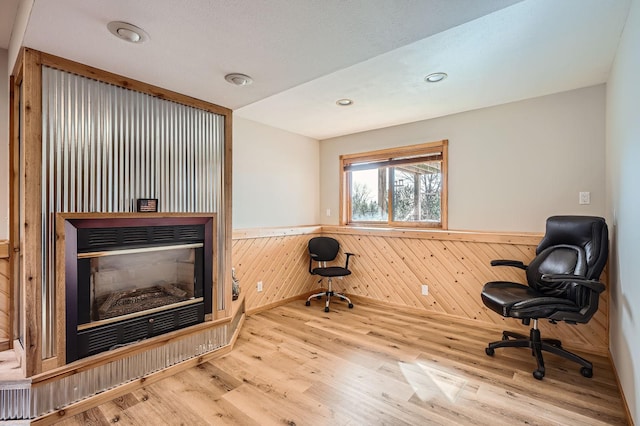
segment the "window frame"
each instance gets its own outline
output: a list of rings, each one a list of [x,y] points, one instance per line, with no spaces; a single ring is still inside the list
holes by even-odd
[[[439,229],[448,230],[448,140],[444,139],[439,141],[407,146],[391,148],[354,154],[345,154],[340,156],[340,226],[369,227],[389,227]],[[393,220],[393,190],[390,178],[388,182],[388,215],[386,221],[351,221],[352,200],[351,195],[351,174],[349,170],[344,170],[357,163],[374,162],[390,162],[398,158],[427,156],[433,156],[437,154],[440,158],[435,161],[441,161],[441,182],[440,223],[424,222],[405,222]]]

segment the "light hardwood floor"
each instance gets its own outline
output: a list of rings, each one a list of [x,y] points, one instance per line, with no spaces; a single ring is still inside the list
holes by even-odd
[[[319,301],[306,308],[302,300],[248,317],[235,347],[229,354],[130,393],[64,421],[62,425],[161,425],[223,425],[464,425],[585,425],[626,424],[622,401],[608,358],[585,354],[594,364],[594,378],[581,377],[578,365],[546,353],[547,374],[542,382],[531,377],[536,362],[527,349],[499,349],[493,358],[483,352],[487,342],[499,339],[499,331],[477,329],[473,322],[435,315],[419,316],[387,308],[357,304],[352,311],[340,302],[332,303],[332,312],[324,313]]]

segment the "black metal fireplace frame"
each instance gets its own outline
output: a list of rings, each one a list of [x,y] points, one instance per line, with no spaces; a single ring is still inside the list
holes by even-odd
[[[114,216],[102,218],[64,218],[65,236],[65,346],[67,363],[117,347],[203,322],[206,315],[212,313],[213,276],[214,218],[210,216],[123,217]],[[142,315],[79,331],[78,327],[80,323],[78,301],[80,295],[78,269],[82,266],[77,254],[89,250],[111,250],[123,248],[116,237],[91,244],[87,243],[87,230],[101,229],[112,235],[140,228],[157,229],[187,229],[184,233],[175,231],[173,239],[167,232],[160,232],[160,237],[155,238],[153,232],[148,232],[148,237],[129,239],[134,242],[127,247],[150,247],[197,242],[202,242],[203,248],[196,252],[202,254],[202,273],[196,272],[202,278],[202,301],[196,303]],[[203,239],[193,233],[193,229],[201,229]]]

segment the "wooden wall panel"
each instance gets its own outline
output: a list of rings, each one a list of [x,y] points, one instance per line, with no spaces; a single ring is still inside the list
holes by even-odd
[[[527,334],[529,329],[516,320],[503,318],[483,305],[480,294],[484,283],[498,280],[525,282],[524,271],[516,268],[489,266],[492,259],[506,259],[519,260],[527,264],[533,259],[541,234],[492,234],[458,232],[382,231],[327,226],[306,231],[334,237],[340,241],[342,249],[337,262],[344,265],[344,251],[357,254],[350,261],[351,276],[334,280],[334,290],[374,301],[420,311],[441,313],[471,320],[481,327],[507,329]],[[233,245],[233,260],[249,313],[265,309],[287,300],[305,295],[319,287],[317,280],[308,274],[307,242],[312,235],[302,231],[298,234],[290,230],[265,232],[235,231]],[[562,323],[553,325],[544,320],[539,323],[544,337],[554,337],[562,340],[565,346],[605,354],[608,350],[608,291],[601,294],[599,310],[588,324],[571,325]],[[429,294],[425,297],[421,293],[421,284],[428,284]],[[263,281],[263,293],[256,292],[256,281]],[[602,278],[606,282],[606,270]],[[496,340],[501,338],[497,330]]]
[[[0,348],[5,347],[8,342],[9,342],[11,334],[10,313],[11,308],[10,291],[10,266],[8,254],[8,248],[9,246],[7,241],[0,241]]]
[[[524,282],[524,271],[514,268],[489,266],[492,259],[512,259],[529,263],[534,256],[538,238],[529,239],[536,242],[520,243],[481,241],[467,241],[460,239],[451,239],[444,233],[440,239],[432,234],[419,237],[388,233],[360,232],[355,230],[350,233],[342,228],[338,231],[327,226],[322,233],[340,240],[343,250],[357,253],[350,261],[351,276],[344,279],[343,289],[347,293],[402,307],[446,314],[477,321],[480,328],[484,324],[527,333],[529,328],[524,326],[518,320],[504,318],[485,307],[479,294],[485,282],[502,280]],[[544,337],[560,338],[566,346],[605,354],[608,346],[608,292],[601,294],[599,310],[588,324],[572,325],[561,323],[553,325],[544,320],[539,323]],[[427,284],[429,291],[428,297],[421,294],[421,284]]]
[[[241,292],[245,296],[246,311],[250,313],[265,309],[283,302],[310,292],[318,287],[317,280],[308,273],[308,261],[307,248],[308,240],[313,236],[309,234],[317,231],[318,227],[307,227],[294,232],[290,229],[276,232],[268,232],[248,233],[244,231],[234,231],[232,254],[232,264],[236,271],[236,275],[240,282]],[[257,292],[257,281],[263,281],[263,292]]]

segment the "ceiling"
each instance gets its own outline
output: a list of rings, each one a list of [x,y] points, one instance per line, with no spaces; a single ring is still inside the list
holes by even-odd
[[[18,6],[19,0],[0,0],[0,48],[7,49],[9,44],[13,22]]]
[[[238,116],[320,140],[357,132],[411,122],[588,86],[606,82],[628,11],[631,0],[265,0],[34,0],[23,43],[24,45],[228,107]],[[108,21],[121,20],[145,29],[150,39],[143,44],[131,44],[115,38],[106,28]],[[0,1],[0,47],[7,47],[11,30],[5,15],[14,16],[19,0]],[[230,72],[246,73],[254,79],[253,85],[237,87],[226,82],[223,77]],[[447,72],[448,78],[437,84],[424,83],[424,76],[435,71]],[[335,105],[339,98],[350,98],[355,102],[346,108]]]

